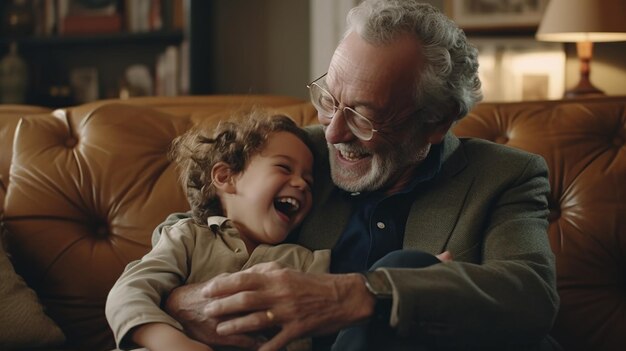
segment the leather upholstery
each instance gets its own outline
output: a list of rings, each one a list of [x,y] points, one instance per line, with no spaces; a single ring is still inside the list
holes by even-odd
[[[17,270],[38,293],[52,318],[60,324],[69,340],[68,347],[101,351],[114,346],[103,312],[106,294],[126,264],[149,251],[151,232],[169,213],[188,209],[175,168],[166,158],[170,141],[196,123],[214,123],[236,111],[241,111],[250,106],[263,106],[288,115],[302,125],[316,123],[316,112],[309,103],[290,97],[245,95],[162,98],[138,98],[124,101],[108,100],[51,112],[44,109],[24,107],[14,111],[0,105],[0,170],[6,190],[3,223],[9,231],[8,242]],[[459,136],[477,136],[543,155],[548,162],[552,187],[550,241],[557,258],[558,283],[562,306],[553,333],[567,350],[617,350],[626,345],[626,218],[626,97],[575,101],[480,104],[454,128]]]
[[[454,129],[458,136],[470,135],[524,149],[543,156],[549,165],[551,187],[549,236],[552,249],[556,256],[558,292],[561,298],[561,306],[552,334],[566,350],[623,350],[626,343],[626,99],[621,97],[578,101],[496,104],[480,104]]]

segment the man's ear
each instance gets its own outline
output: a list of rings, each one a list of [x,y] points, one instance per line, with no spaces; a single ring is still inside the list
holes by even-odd
[[[217,162],[212,168],[211,173],[211,177],[213,185],[219,190],[226,193],[236,193],[236,188],[234,176],[235,176],[230,167],[224,162]]]
[[[445,122],[438,124],[434,125],[430,131],[428,137],[428,142],[434,145],[442,142],[449,129],[450,129],[453,122],[454,121],[447,121],[449,122]]]

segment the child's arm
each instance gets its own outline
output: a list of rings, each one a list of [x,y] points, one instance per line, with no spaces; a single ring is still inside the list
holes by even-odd
[[[138,345],[145,347],[151,351],[167,350],[190,351],[213,351],[213,349],[206,345],[188,337],[181,331],[167,324],[161,323],[150,323],[137,326],[131,333],[131,339]]]
[[[195,232],[188,221],[167,228],[164,232],[158,245],[139,261],[129,265],[119,278],[110,291],[106,301],[105,313],[114,335],[116,343],[120,349],[127,349],[133,347],[129,332],[144,324],[153,323],[169,324],[174,328],[182,329],[178,322],[161,309],[162,297],[167,295],[173,289],[183,284],[189,273],[188,257],[195,248]]]

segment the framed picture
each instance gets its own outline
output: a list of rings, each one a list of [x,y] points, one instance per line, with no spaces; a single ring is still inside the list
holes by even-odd
[[[536,30],[539,24],[548,1],[549,0],[446,0],[445,5],[445,12],[452,19],[463,29],[467,32],[482,32],[513,31],[511,30],[532,32]]]
[[[479,74],[482,84],[484,101],[493,102],[540,100],[554,100],[562,98],[565,87],[565,66],[566,58],[563,43],[539,42],[532,39],[514,38],[479,38],[471,41],[479,49]]]

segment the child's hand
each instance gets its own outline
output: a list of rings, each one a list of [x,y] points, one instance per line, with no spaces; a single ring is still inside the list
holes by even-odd
[[[448,262],[453,261],[453,259],[452,254],[448,251],[444,251],[444,252],[437,255],[436,256],[440,261],[444,262]]]

